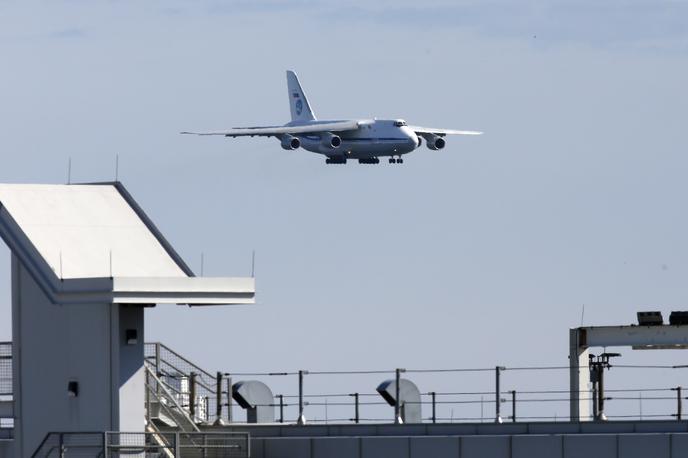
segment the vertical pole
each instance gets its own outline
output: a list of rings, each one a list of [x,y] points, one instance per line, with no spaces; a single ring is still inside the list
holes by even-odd
[[[303,390],[303,377],[308,371],[299,370],[298,374],[299,380],[299,415],[297,421],[297,425],[305,425],[306,421],[304,414]]]
[[[108,438],[108,434],[107,432],[103,432],[103,454],[104,458],[109,458],[110,454],[109,456]]]
[[[516,391],[514,390],[511,391],[512,397],[512,422],[516,423]]]
[[[160,402],[160,393],[161,389],[159,381],[161,378],[161,370],[160,343],[156,342],[154,345],[155,351],[155,375],[159,380],[155,380],[155,386],[156,402]]]
[[[597,374],[597,370],[594,365],[591,369],[591,377],[593,378],[592,383],[592,392],[593,414],[593,420],[597,420],[599,416],[598,388]]]
[[[222,416],[222,383],[223,375],[219,370],[216,374],[216,420],[221,420]]]
[[[161,360],[160,355],[160,343],[158,342],[156,343],[155,344],[155,365],[156,377],[160,377],[160,365]]]
[[[502,423],[501,412],[501,403],[500,382],[500,378],[501,372],[504,368],[500,366],[496,366],[495,369],[495,423]]]
[[[195,421],[195,411],[196,389],[196,379],[197,375],[195,372],[191,372],[189,378],[190,382],[189,393],[189,410],[191,419]]]
[[[604,413],[604,397],[605,399],[604,390],[604,367],[600,364],[598,367],[598,412],[599,420],[606,420],[606,417]]]
[[[585,328],[575,328],[569,330],[569,377],[570,421],[575,422],[588,421],[590,413],[590,401],[586,399],[588,395],[590,379],[590,370],[588,357],[589,353],[587,345],[587,332]]]
[[[283,396],[281,393],[279,396],[278,394],[279,400],[279,406],[280,418],[279,422],[282,423],[284,422],[284,403]]]
[[[232,409],[233,405],[233,389],[232,378],[228,374],[227,381],[227,398],[228,396],[227,405],[227,418],[229,423],[232,423],[233,419],[233,414]]]
[[[145,369],[145,391],[146,413],[146,424],[149,425],[151,421],[151,411],[150,388],[150,384],[149,371],[147,367]]]
[[[677,412],[676,417],[677,415],[677,420],[680,421],[682,420],[682,388],[683,387],[679,386],[676,388],[677,394]]]
[[[181,457],[180,448],[180,433],[175,431],[174,436],[174,458],[179,458]]]
[[[64,434],[63,433],[59,433],[59,458],[65,458],[64,436]]]
[[[400,384],[400,375],[401,371],[398,367],[395,371],[395,409],[394,414],[395,418],[394,423],[397,424],[402,424],[403,422],[401,417]]]
[[[429,393],[431,394],[432,402],[432,422],[433,424],[436,423],[436,392],[432,391],[434,392]]]
[[[355,412],[354,421],[357,425],[359,422],[359,418],[360,420],[359,413],[359,393],[354,393],[355,408]]]

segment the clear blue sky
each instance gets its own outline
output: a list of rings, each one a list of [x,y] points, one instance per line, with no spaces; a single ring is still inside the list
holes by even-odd
[[[147,313],[147,340],[162,340],[212,370],[271,370],[567,364],[567,329],[579,325],[584,303],[586,325],[631,323],[640,309],[688,309],[688,190],[685,122],[688,105],[688,6],[681,2],[658,1],[504,2],[322,1],[0,1],[0,182],[65,182],[69,156],[74,182],[112,180],[118,153],[121,179],[191,266],[198,271],[205,252],[205,275],[248,275],[253,248],[257,253],[258,306],[197,309],[160,307]],[[481,138],[451,138],[445,151],[417,150],[400,166],[325,166],[323,158],[304,151],[284,152],[275,140],[183,137],[177,132],[288,121],[285,68],[297,71],[318,117],[401,117],[413,124],[486,131]],[[9,252],[0,247],[0,340],[10,339]],[[683,352],[633,354],[626,349],[623,362],[682,361]],[[674,386],[687,376],[674,374],[661,379]],[[491,376],[473,384],[492,386]],[[565,387],[565,374],[553,382]]]

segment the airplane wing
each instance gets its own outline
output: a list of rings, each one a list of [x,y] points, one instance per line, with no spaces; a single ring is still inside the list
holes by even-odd
[[[302,125],[288,126],[241,127],[237,128],[232,128],[226,131],[208,132],[181,132],[181,134],[208,135],[219,135],[228,137],[251,136],[266,136],[268,137],[286,134],[296,135],[301,134],[325,132],[335,132],[353,130],[357,129],[359,125],[358,121],[353,120],[351,121],[341,121],[326,123],[315,123]]]
[[[440,136],[451,135],[482,135],[484,132],[474,131],[456,130],[448,129],[428,128],[416,126],[407,126],[412,130],[418,135],[428,134],[432,134]]]

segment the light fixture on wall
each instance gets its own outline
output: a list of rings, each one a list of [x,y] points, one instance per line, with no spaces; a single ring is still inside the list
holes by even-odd
[[[135,329],[126,329],[125,334],[125,340],[127,345],[136,345],[138,341],[137,334],[137,330]]]
[[[78,396],[79,392],[79,385],[77,381],[68,381],[68,393],[69,397],[74,398]]]

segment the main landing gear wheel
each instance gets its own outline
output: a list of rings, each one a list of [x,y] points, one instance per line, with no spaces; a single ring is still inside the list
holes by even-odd
[[[327,158],[326,160],[326,164],[345,164],[347,163],[347,159],[345,158],[331,157],[333,158]]]
[[[375,157],[373,158],[362,158],[358,159],[359,164],[377,164],[380,162],[379,158]]]

